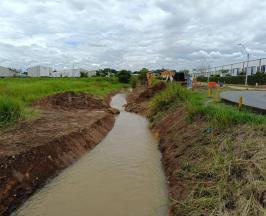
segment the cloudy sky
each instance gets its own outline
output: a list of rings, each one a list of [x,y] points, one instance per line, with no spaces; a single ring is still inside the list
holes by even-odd
[[[118,69],[125,68],[135,70],[145,67],[152,69],[164,67],[174,69],[193,68],[203,65],[216,65],[238,61],[243,61],[245,57],[241,49],[237,44],[241,43],[245,44],[250,53],[252,58],[266,57],[266,1],[260,0],[135,0],[128,1],[122,0],[0,0],[0,65],[9,67],[24,68],[40,64],[58,68],[69,67],[81,67],[91,69],[110,67]]]

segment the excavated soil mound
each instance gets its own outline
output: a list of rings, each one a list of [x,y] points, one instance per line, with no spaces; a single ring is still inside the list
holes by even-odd
[[[58,109],[67,110],[80,109],[93,110],[97,110],[108,109],[109,105],[103,100],[94,96],[85,93],[65,92],[64,93],[60,93],[50,96],[44,98],[36,102],[34,105],[43,108]]]

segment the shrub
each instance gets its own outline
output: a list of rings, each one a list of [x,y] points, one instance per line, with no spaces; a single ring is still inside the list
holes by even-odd
[[[81,71],[80,73],[80,77],[88,77],[88,73],[84,71]]]
[[[15,99],[8,97],[4,96],[0,96],[0,127],[3,127],[10,124],[14,123],[21,117],[22,111],[22,107],[19,101]]]

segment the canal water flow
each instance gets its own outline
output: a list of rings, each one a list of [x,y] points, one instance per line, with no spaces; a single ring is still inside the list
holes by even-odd
[[[152,135],[148,127],[148,123],[145,118],[135,114],[124,111],[123,106],[126,102],[126,94],[119,94],[114,96],[111,103],[112,107],[119,109],[122,112],[117,117],[114,128],[100,144],[74,164],[62,172],[59,176],[54,179],[34,195],[19,209],[12,215],[19,216],[104,216],[166,216],[168,200],[166,184],[164,174],[161,163],[161,155],[158,149],[158,142]]]

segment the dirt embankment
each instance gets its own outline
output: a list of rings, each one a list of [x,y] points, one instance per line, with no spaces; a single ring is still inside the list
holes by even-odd
[[[34,104],[39,110],[41,114],[37,119],[20,123],[13,128],[1,131],[0,142],[0,215],[9,215],[16,208],[36,190],[46,183],[48,179],[53,177],[59,172],[73,163],[84,154],[97,145],[107,134],[112,129],[115,119],[115,115],[118,111],[109,107],[109,106],[104,100],[85,94],[76,94],[72,92],[66,92],[44,98]]]
[[[264,215],[266,204],[265,174],[266,160],[262,155],[265,154],[265,148],[266,132],[265,128],[247,125],[237,125],[233,128],[228,128],[217,130],[210,127],[210,124],[203,119],[199,118],[188,122],[186,110],[183,108],[178,108],[175,112],[165,116],[161,121],[156,124],[153,130],[160,138],[159,146],[163,156],[162,160],[169,186],[168,186],[171,199],[170,216],[181,216],[190,215],[194,212],[198,215],[241,215],[245,210],[245,215],[254,216],[260,216]]]
[[[159,83],[148,89],[143,86],[138,86],[138,87],[134,89],[132,93],[128,95],[127,100],[127,104],[125,108],[126,111],[128,112],[132,112],[137,113],[143,115],[147,114],[148,106],[148,101],[156,94],[162,90],[166,88],[166,84],[163,82],[159,82]]]
[[[252,127],[248,125],[239,125],[232,128],[223,129],[222,131],[211,128],[208,122],[200,118],[189,121],[187,112],[184,107],[178,107],[175,111],[165,115],[157,122],[153,126],[152,130],[160,140],[159,147],[162,153],[162,162],[164,167],[167,180],[171,204],[168,214],[172,216],[199,215],[241,215],[245,210],[245,215],[263,215],[263,207],[265,210],[266,204],[265,175],[263,169],[265,169],[266,162],[264,157],[265,149],[266,132],[265,128],[256,127]],[[129,98],[134,98],[135,102],[131,101],[128,108],[131,111],[147,110],[148,101],[144,102],[141,98],[138,102],[140,91],[146,91],[139,89],[133,92]],[[140,105],[136,110],[134,104]]]
[[[156,124],[152,130],[160,139],[159,143],[159,147],[162,154],[162,162],[164,167],[167,180],[169,185],[168,186],[171,204],[169,211],[169,215],[178,215],[183,216],[183,214],[175,212],[175,205],[179,202],[186,199],[191,192],[193,188],[197,183],[193,180],[177,174],[177,170],[180,170],[181,167],[186,165],[187,162],[191,160],[198,160],[200,156],[200,152],[196,152],[198,145],[209,145],[211,137],[207,134],[203,133],[204,128],[207,128],[207,124],[199,120],[200,121],[193,122],[193,124],[189,123],[188,124],[186,112],[184,108],[180,108],[170,115],[165,116],[161,121]]]

